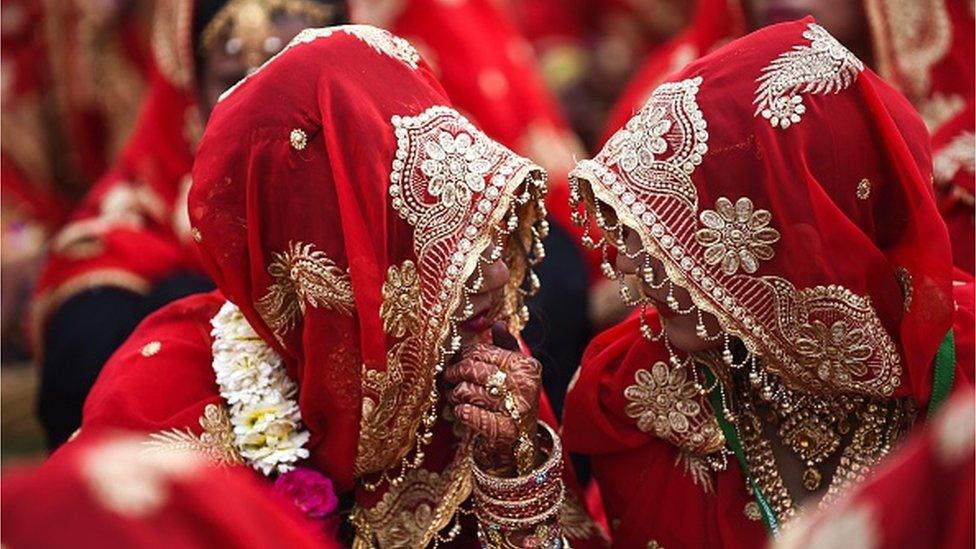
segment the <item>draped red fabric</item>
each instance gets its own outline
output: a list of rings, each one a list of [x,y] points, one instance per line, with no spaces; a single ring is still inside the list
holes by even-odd
[[[205,266],[220,291],[179,301],[150,316],[107,364],[86,403],[81,437],[111,425],[149,431],[188,427],[198,433],[197,420],[208,404],[222,403],[214,373],[210,321],[226,299],[238,307],[246,321],[280,356],[298,387],[297,399],[311,454],[305,465],[326,474],[343,493],[355,489],[357,535],[385,546],[421,546],[446,526],[470,488],[470,474],[450,422],[442,418],[438,373],[458,347],[455,325],[462,316],[466,279],[477,269],[483,251],[493,243],[501,247],[512,274],[504,293],[503,315],[513,333],[522,326],[522,290],[539,239],[544,236],[542,169],[493,141],[455,111],[431,71],[408,42],[374,26],[354,25],[304,30],[281,54],[226,93],[216,108],[198,151],[188,209]],[[401,482],[391,484],[382,478],[396,476],[409,456],[410,463]],[[464,541],[477,543],[466,529]]]
[[[129,433],[119,432],[90,437],[83,442],[70,445],[39,469],[20,468],[4,471],[2,502],[2,541],[5,547],[82,547],[103,545],[108,539],[114,545],[138,548],[165,546],[183,548],[214,547],[242,547],[257,548],[275,546],[310,548],[341,547],[338,543],[299,516],[289,502],[280,499],[242,469],[218,469],[209,465],[203,457],[188,451],[175,454],[148,453],[143,438]]]
[[[972,387],[958,392],[931,424],[922,429],[880,468],[874,478],[860,486],[831,509],[802,519],[773,546],[779,549],[795,549],[815,547],[829,549],[849,548],[852,538],[879,548],[920,547],[966,548],[974,546],[974,514],[976,510],[974,447],[974,408],[976,404]]]
[[[644,250],[663,263],[671,280],[691,293],[696,306],[717,316],[725,331],[743,340],[767,368],[795,390],[812,393],[911,396],[924,409],[931,392],[935,351],[951,327],[957,340],[957,384],[973,383],[973,288],[964,280],[954,288],[948,235],[934,201],[927,131],[911,104],[809,19],[765,28],[721,48],[670,77],[593,160],[581,162],[574,171],[583,198],[609,206],[623,224],[640,234]],[[744,510],[751,497],[744,491],[741,470],[731,459],[727,469],[713,476],[713,493],[704,492],[692,469],[683,469],[677,445],[641,430],[627,411],[626,387],[634,385],[637,371],[669,359],[664,344],[643,339],[633,318],[598,337],[586,353],[578,379],[567,396],[563,435],[570,450],[591,454],[617,546],[641,546],[653,540],[664,546],[758,546],[765,535],[761,523],[748,519]],[[855,325],[859,344],[869,347],[861,367],[847,372],[823,367],[829,357],[808,355],[799,342],[815,320],[849,332]],[[712,412],[707,399],[699,398],[696,407]],[[821,85],[807,87],[805,78],[821,78]],[[758,247],[763,241],[771,247],[770,254]],[[650,320],[652,330],[658,326],[655,313]]]

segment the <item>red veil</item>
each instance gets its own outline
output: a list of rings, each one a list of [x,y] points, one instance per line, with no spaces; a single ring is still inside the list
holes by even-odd
[[[359,543],[422,547],[446,527],[471,488],[471,473],[448,423],[442,419],[436,375],[459,344],[454,327],[464,308],[465,280],[477,267],[482,251],[493,242],[501,244],[512,274],[503,303],[512,331],[524,323],[522,298],[534,277],[529,269],[544,233],[543,170],[490,139],[454,110],[430,69],[408,42],[373,26],[353,25],[303,31],[281,54],[226,93],[215,110],[199,148],[189,200],[190,215],[204,264],[221,291],[178,301],[148,318],[106,366],[86,404],[83,433],[114,425],[150,431],[195,425],[208,405],[223,404],[215,384],[209,323],[225,298],[237,306],[249,325],[282,357],[289,376],[298,383],[297,399],[305,429],[310,433],[308,465],[324,473],[344,492],[356,488],[355,522]]]
[[[924,409],[933,388],[933,357],[950,330],[955,334],[958,382],[972,383],[973,338],[972,285],[953,288],[950,243],[934,200],[927,130],[911,104],[809,19],[764,28],[712,53],[669,78],[593,160],[581,162],[573,172],[582,195],[611,206],[621,222],[641,235],[644,249],[664,264],[670,279],[690,292],[697,307],[718,317],[724,331],[741,339],[787,386],[807,393],[910,397]],[[709,403],[684,385],[692,383],[670,369],[665,345],[642,339],[635,319],[598,336],[586,353],[578,379],[567,398],[564,434],[569,449],[593,455],[594,474],[600,483],[616,543],[623,547],[642,546],[652,540],[666,546],[756,547],[764,535],[736,462],[714,476],[695,465],[694,456],[715,451],[714,414]],[[660,436],[634,418],[634,394],[650,389],[645,408],[656,406],[652,398],[686,398],[692,429]],[[827,337],[842,337],[844,353],[857,351],[858,359],[819,351],[829,347]],[[833,336],[815,328],[832,325]]]
[[[974,171],[973,148],[974,116],[972,112],[976,82],[976,26],[971,5],[963,0],[922,0],[915,2],[901,2],[885,0],[864,0],[864,8],[869,22],[875,70],[903,93],[921,114],[933,137],[933,154],[946,168],[934,174],[940,190],[940,206],[950,230],[955,265],[970,273],[974,272],[974,225],[972,181]],[[671,74],[726,41],[742,35],[746,28],[739,0],[701,0],[688,29],[645,60],[612,111],[607,123],[605,139],[624,123],[644,102],[652,91]]]

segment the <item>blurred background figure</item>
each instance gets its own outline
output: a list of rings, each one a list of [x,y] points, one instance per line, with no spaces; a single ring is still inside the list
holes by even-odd
[[[302,29],[345,21],[345,11],[342,3],[310,0],[162,0],[157,3],[152,31],[154,65],[148,93],[133,133],[115,164],[101,177],[65,225],[51,240],[49,254],[40,276],[32,307],[32,339],[41,371],[39,411],[50,448],[58,447],[80,424],[82,403],[105,361],[144,316],[176,298],[213,288],[197,263],[185,205],[195,147],[208,114],[222,92],[276,53]]]
[[[13,358],[25,356],[23,313],[47,238],[63,223],[72,208],[101,173],[114,160],[131,131],[151,70],[148,29],[153,2],[130,0],[94,2],[22,0],[0,1],[0,30],[2,86],[0,97],[0,196],[3,219],[3,310],[4,355]]]
[[[83,443],[70,445],[39,469],[24,468],[6,471],[3,477],[2,508],[2,544],[9,549],[31,548],[87,547],[101,545],[136,548],[162,547],[323,548],[340,547],[333,539],[338,527],[335,494],[325,485],[316,511],[321,517],[315,524],[303,517],[285,492],[274,493],[244,468],[216,468],[204,456],[190,451],[149,452],[143,439],[126,433],[96,437]]]

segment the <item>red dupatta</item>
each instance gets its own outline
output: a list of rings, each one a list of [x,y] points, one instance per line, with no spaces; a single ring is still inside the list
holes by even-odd
[[[737,337],[792,389],[814,393],[912,397],[921,407],[928,403],[933,384],[933,357],[952,325],[958,351],[956,380],[972,383],[972,316],[954,311],[954,300],[964,312],[972,309],[971,287],[953,288],[949,240],[934,203],[926,127],[906,100],[809,19],[765,28],[716,51],[669,78],[593,160],[581,162],[573,173],[588,209],[596,201],[611,207],[621,223],[640,234],[644,250],[664,264],[670,279],[690,292],[697,307],[718,317],[724,331]],[[634,318],[598,337],[585,355],[581,371],[567,399],[563,437],[571,450],[593,454],[594,473],[600,484],[617,545],[628,548],[655,540],[665,546],[757,546],[764,533],[736,462],[712,477],[699,456],[714,450],[717,429],[709,402],[688,388],[692,381],[670,367],[664,345],[643,339]],[[817,324],[843,333],[845,354],[858,348],[856,361],[819,351],[828,347]],[[671,423],[668,409],[653,414],[655,398],[681,403],[687,422]],[[633,400],[646,392],[649,402],[640,410]]]
[[[532,250],[534,225],[541,222],[541,169],[487,138],[452,108],[426,63],[407,41],[371,26],[346,26],[304,31],[288,50],[228,92],[214,113],[195,165],[189,212],[209,271],[226,298],[238,305],[252,327],[278,349],[299,386],[299,406],[310,434],[310,461],[343,488],[388,470],[399,480],[391,489],[378,475],[379,490],[360,490],[354,519],[361,543],[425,545],[447,525],[471,485],[464,461],[454,459],[450,431],[437,427],[437,387],[434,376],[458,345],[454,325],[463,306],[464,280],[477,268],[481,251],[510,230],[520,236],[507,244],[512,276],[505,302],[512,330],[522,326],[520,286],[528,267],[520,250]],[[434,511],[435,520],[407,527],[421,507]],[[516,204],[525,204],[521,217],[513,217]]]

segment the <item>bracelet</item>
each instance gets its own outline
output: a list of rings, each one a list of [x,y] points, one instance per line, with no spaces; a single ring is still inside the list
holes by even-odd
[[[479,525],[479,537],[484,547],[523,547],[528,540],[532,546],[545,547],[560,547],[562,538],[559,523],[559,516],[565,495],[565,491],[562,479],[562,450],[559,438],[550,426],[540,422],[539,436],[541,440],[540,449],[549,448],[545,461],[535,469],[515,477],[501,477],[492,475],[479,468],[472,458],[472,469],[475,481],[473,489],[475,512]]]

